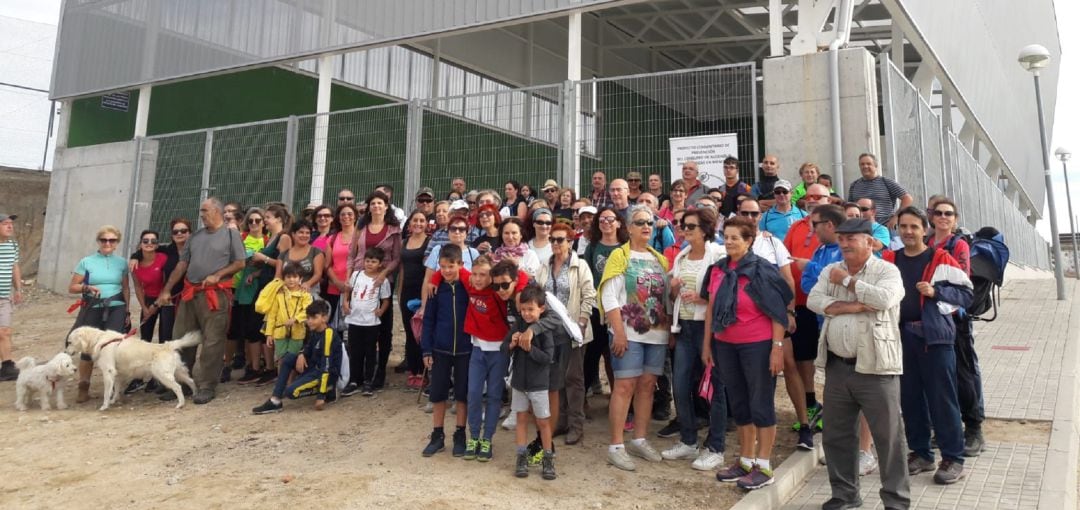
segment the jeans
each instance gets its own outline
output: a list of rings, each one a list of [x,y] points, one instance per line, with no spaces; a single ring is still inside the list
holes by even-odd
[[[695,410],[695,397],[698,387],[694,382],[695,374],[702,373],[701,353],[704,337],[704,321],[680,320],[681,331],[677,334],[672,367],[673,376],[672,381],[674,390],[673,394],[677,416],[680,427],[680,438],[683,443],[692,446],[697,446],[697,418]]]
[[[934,454],[930,446],[931,424],[936,434],[937,442],[943,458],[963,464],[964,439],[956,386],[956,359],[953,345],[926,345],[923,339],[915,335],[902,331],[904,373],[900,377],[900,401],[908,445],[911,450],[926,459],[933,460]]]
[[[496,430],[505,385],[503,379],[506,375],[509,363],[509,357],[499,351],[484,351],[474,345],[469,361],[467,413],[470,432],[473,439],[480,438],[481,428],[483,424],[483,439],[490,440],[493,436]],[[487,391],[486,406],[484,397],[485,385]]]

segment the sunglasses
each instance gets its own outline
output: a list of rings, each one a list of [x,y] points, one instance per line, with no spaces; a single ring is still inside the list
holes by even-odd
[[[471,207],[473,207],[477,205],[477,202],[473,201],[468,201],[467,204]]]
[[[98,238],[97,241],[102,244],[115,244],[119,242],[119,238]]]
[[[872,207],[864,206],[858,206],[858,209],[863,212],[868,212],[872,210],[873,209]]]
[[[160,242],[156,239],[144,238],[145,239],[141,239],[141,244],[148,245],[156,245]]]
[[[628,182],[641,182],[641,179],[627,179]]]
[[[430,198],[418,198],[416,201],[419,203],[427,204],[428,203],[432,203],[434,199]]]
[[[818,201],[823,199],[827,197],[824,195],[815,194],[811,195],[812,194],[808,194],[804,197],[808,200],[814,201]]]
[[[533,221],[534,225],[543,226],[549,226],[553,225],[553,222],[548,220],[537,220]]]
[[[255,224],[262,223],[263,220],[260,218],[250,218],[247,220],[249,224]]]
[[[468,231],[467,227],[457,226],[453,227],[449,227],[449,232],[460,233],[464,233]]]
[[[337,197],[338,201],[354,201],[356,197],[346,196],[339,196]]]
[[[787,195],[791,194],[789,190],[778,189],[773,191],[773,195],[776,196]]]
[[[695,208],[701,209],[705,208],[714,209],[715,205],[710,203],[700,202],[695,204]]]
[[[566,237],[550,237],[549,240],[554,244],[560,244],[568,241]]]
[[[616,222],[617,218],[609,216],[605,217],[600,217],[598,221],[603,224],[611,224]]]
[[[316,214],[316,218],[333,218],[333,215],[328,213],[321,213],[317,215]]]
[[[681,229],[685,231],[692,231],[697,229],[701,226],[700,225],[695,223],[682,223],[681,225]]]
[[[545,193],[554,193],[558,191],[558,189],[554,188],[549,188],[551,189],[546,189],[542,191]]]
[[[830,222],[826,220],[822,220],[822,221],[811,221],[813,228],[817,228],[819,226],[826,224],[830,224]]]
[[[953,217],[957,214],[953,211],[945,210],[934,210],[932,213],[933,216],[938,217]]]
[[[173,229],[172,231],[172,235],[178,235],[187,234],[191,231],[188,229]]]
[[[655,222],[651,220],[634,220],[630,223],[637,227],[654,227]]]
[[[514,281],[499,283],[492,283],[491,286],[493,289],[497,291],[510,289],[514,285]]]
[[[759,217],[761,213],[757,211],[740,211],[739,214],[744,217],[750,217],[755,218]]]

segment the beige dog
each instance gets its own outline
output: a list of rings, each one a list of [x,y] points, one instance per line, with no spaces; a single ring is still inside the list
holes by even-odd
[[[185,399],[179,381],[195,391],[195,384],[182,360],[178,351],[183,348],[196,346],[202,342],[202,334],[197,330],[187,333],[180,339],[157,344],[147,342],[135,337],[127,337],[121,333],[83,326],[75,329],[69,335],[67,352],[73,355],[77,353],[89,354],[100,369],[104,379],[104,400],[100,410],[107,410],[110,404],[116,403],[123,391],[132,380],[151,376],[175,394],[178,400],[176,408],[184,407]]]

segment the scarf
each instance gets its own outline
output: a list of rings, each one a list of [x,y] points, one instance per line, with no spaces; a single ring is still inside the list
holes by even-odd
[[[729,257],[723,257],[710,270],[723,272],[723,278],[716,290],[713,310],[713,333],[722,332],[737,321],[738,286],[738,277],[747,277],[749,281],[745,288],[746,293],[760,310],[771,319],[780,323],[786,328],[788,319],[785,306],[794,297],[786,282],[780,276],[776,268],[753,253],[749,251],[733,268],[729,267]],[[712,278],[717,275],[713,271]]]
[[[631,263],[631,253],[629,242],[612,251],[606,263],[598,290],[598,295],[603,292],[603,286],[616,276],[624,276],[627,303],[622,307],[623,320],[637,332],[644,333],[651,329],[668,329],[670,324],[667,271],[668,263],[666,258],[651,247],[646,248],[655,258],[660,270],[657,274],[649,273],[639,273],[640,267]],[[597,305],[602,315],[606,313],[602,305],[602,300],[598,299]],[[652,280],[658,277],[662,280],[658,282]]]
[[[495,249],[493,253],[493,262],[497,264],[505,258],[512,258],[519,261],[524,257],[526,252],[529,248],[527,244],[523,242],[515,247],[511,247],[503,245]]]

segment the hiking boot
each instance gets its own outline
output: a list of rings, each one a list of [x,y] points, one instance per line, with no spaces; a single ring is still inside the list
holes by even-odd
[[[665,450],[661,453],[661,457],[665,460],[679,460],[696,459],[699,455],[699,449],[694,445],[688,445],[680,441],[670,448]]]
[[[577,444],[581,442],[583,438],[583,431],[575,428],[571,428],[567,433],[564,439],[564,444],[569,445],[573,445]]]
[[[482,439],[478,441],[478,450],[476,454],[476,460],[479,462],[487,462],[491,460],[493,455],[491,439]]]
[[[257,386],[264,386],[276,382],[278,375],[276,370],[266,370],[261,373],[259,377],[254,384]]]
[[[10,381],[15,380],[18,378],[20,371],[12,360],[2,361],[0,365],[0,381]]]
[[[348,397],[356,394],[360,392],[361,388],[359,384],[350,382],[342,391],[341,394],[344,397]]]
[[[634,462],[627,452],[625,448],[621,448],[613,450],[609,448],[607,456],[608,462],[617,468],[627,471],[636,471],[636,466]]]
[[[515,466],[515,477],[522,478],[528,477],[528,459],[525,453],[518,453],[516,461]]]
[[[464,429],[457,429],[453,435],[453,440],[452,457],[464,457],[466,450],[466,435]]]
[[[78,382],[78,394],[76,399],[76,403],[82,403],[86,402],[90,400],[89,390],[90,386],[90,382],[88,381]]]
[[[679,424],[677,419],[671,419],[669,423],[659,430],[656,435],[661,438],[671,438],[676,437],[680,435],[681,428]]]
[[[263,403],[263,404],[252,409],[252,413],[258,415],[274,413],[281,412],[283,409],[283,404],[279,403],[275,404],[272,400],[269,399]]]
[[[130,395],[140,390],[144,387],[146,383],[140,379],[132,380],[124,391],[124,395]]]
[[[737,486],[745,490],[755,490],[770,485],[774,482],[773,474],[771,469],[763,469],[755,465],[748,474],[736,480]]]
[[[854,501],[847,501],[834,497],[825,502],[822,506],[822,510],[846,510],[861,507],[863,503],[862,499],[857,497]]]
[[[478,440],[474,439],[467,440],[463,457],[464,460],[475,460],[477,457],[478,444]]]
[[[423,449],[422,454],[425,457],[430,457],[439,452],[443,451],[445,448],[445,433],[441,431],[433,431],[430,438],[428,445]]]
[[[701,449],[697,458],[692,462],[691,467],[696,470],[703,471],[711,471],[723,464],[724,457],[722,452],[716,452],[707,447]]]
[[[253,370],[250,368],[245,368],[245,372],[236,382],[241,385],[246,385],[256,383],[259,379],[261,375],[260,372]]]
[[[878,469],[878,464],[877,460],[872,453],[860,450],[859,455],[859,476],[865,476],[871,474]]]
[[[959,481],[965,476],[963,464],[947,459],[943,459],[939,464],[938,468],[933,477],[935,483],[943,485],[953,484]]]
[[[221,374],[219,380],[220,383],[226,383],[231,381],[231,376],[232,368],[228,365],[223,366]]]
[[[375,392],[374,388],[370,384],[366,384],[362,386],[360,393],[362,396],[369,397],[374,396]]]
[[[193,396],[193,402],[198,405],[203,405],[208,403],[212,401],[216,397],[214,390],[206,389],[201,389]]]
[[[177,398],[174,392],[163,386],[164,391],[159,393],[158,399],[161,401],[167,401],[165,402],[176,400]],[[182,392],[185,397],[191,397],[193,394],[192,390],[186,385],[182,385]]]
[[[908,454],[907,464],[910,477],[920,473],[930,471],[934,469],[934,464],[933,460],[927,459],[914,452]]]
[[[805,450],[814,450],[813,431],[809,425],[803,424],[798,431],[798,439],[796,445],[797,448]]]
[[[663,458],[646,440],[639,444],[634,441],[626,443],[625,447],[628,453],[651,462],[659,462],[663,460]]]
[[[554,452],[544,452],[542,460],[542,465],[541,470],[543,480],[555,480],[557,476],[554,465]]]
[[[753,468],[752,466],[744,466],[740,460],[736,459],[736,461],[730,466],[719,471],[716,475],[717,480],[721,482],[736,482],[741,478],[749,474]]]
[[[985,442],[981,430],[965,434],[964,450],[963,455],[966,457],[977,457],[985,448]]]

